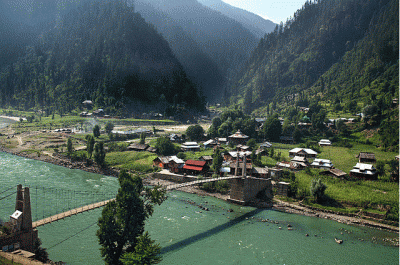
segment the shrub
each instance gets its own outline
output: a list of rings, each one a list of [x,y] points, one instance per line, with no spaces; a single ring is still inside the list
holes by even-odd
[[[314,179],[313,179],[310,186],[310,192],[313,197],[314,197],[317,202],[319,202],[324,195],[325,191],[327,187],[324,183],[322,183],[321,179],[316,180]]]
[[[185,159],[186,157],[185,153],[183,152],[179,152],[177,155],[177,157],[181,159]]]

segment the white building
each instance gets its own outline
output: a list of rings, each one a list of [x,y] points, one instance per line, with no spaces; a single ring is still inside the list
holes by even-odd
[[[311,167],[323,169],[329,169],[333,168],[333,165],[331,161],[326,159],[316,159],[311,163]]]
[[[326,139],[321,139],[318,144],[320,145],[318,146],[331,146],[332,144],[330,140]]]
[[[359,163],[357,163],[350,172],[350,176],[356,177],[359,178],[372,179],[376,179],[377,174],[376,169],[373,165],[369,164]]]
[[[183,143],[181,147],[182,151],[200,151],[200,146],[196,143],[198,142],[187,142]]]
[[[289,156],[293,157],[298,156],[309,158],[315,158],[317,156],[317,152],[311,149],[305,148],[295,148],[289,151]]]

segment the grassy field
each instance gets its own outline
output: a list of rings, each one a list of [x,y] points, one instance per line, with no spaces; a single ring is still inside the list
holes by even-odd
[[[212,156],[213,154],[213,149],[202,149],[201,151],[197,152],[184,152],[185,156],[185,160],[190,160],[188,159],[194,160],[198,160],[201,156],[205,156],[207,155]]]
[[[342,180],[327,176],[319,175],[320,170],[316,169],[312,169],[311,174],[307,174],[306,171],[301,171],[296,174],[296,179],[299,183],[299,189],[301,189],[309,191],[311,180],[320,178],[327,187],[325,194],[330,198],[340,203],[348,204],[353,206],[366,208],[367,207],[376,208],[380,205],[392,205],[398,203],[399,199],[399,188],[398,183],[378,181],[365,181],[361,180],[357,181],[352,181]]]
[[[327,186],[325,193],[325,200],[319,204],[317,204],[311,200],[305,200],[309,205],[320,208],[347,213],[357,213],[361,210],[372,213],[385,214],[389,208],[398,208],[399,200],[399,184],[394,182],[389,182],[389,168],[386,164],[386,175],[381,177],[376,181],[369,181],[365,180],[352,181],[337,179],[330,176],[318,175],[322,170],[317,169],[303,170],[295,173],[296,179],[298,183],[298,189],[300,193],[310,195],[310,186],[313,179],[321,179],[323,183]],[[317,157],[331,160],[335,167],[348,173],[358,162],[357,155],[361,152],[371,152],[375,154],[377,160],[386,161],[394,159],[396,153],[392,152],[385,152],[373,145],[361,144],[356,142],[352,142],[352,147],[350,148],[335,146],[320,147],[320,152]],[[273,158],[266,156],[262,157],[262,163],[269,167],[273,167],[278,161],[276,156],[277,152],[281,152],[280,162],[284,156],[289,161],[288,151],[296,146],[292,145],[280,144],[274,146],[275,154]]]
[[[106,164],[111,167],[114,167],[128,170],[142,173],[146,173],[153,172],[156,170],[153,166],[153,161],[158,155],[148,152],[142,152],[126,151],[124,152],[113,152],[107,153],[106,158]]]
[[[320,147],[320,152],[316,158],[327,159],[331,160],[334,166],[339,169],[347,173],[355,166],[358,161],[357,155],[361,152],[371,152],[375,154],[377,160],[387,161],[394,159],[397,154],[394,152],[386,152],[376,146],[358,143],[352,143],[353,146],[351,148],[336,146],[328,146]],[[290,159],[289,154],[289,150],[293,148],[299,147],[299,145],[287,144],[273,144],[275,155],[277,152],[281,152],[281,161],[283,156],[288,162]],[[262,160],[263,163],[270,167],[275,165],[278,161],[269,157],[263,157]]]

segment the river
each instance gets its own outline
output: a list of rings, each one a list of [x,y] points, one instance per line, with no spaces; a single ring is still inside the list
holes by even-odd
[[[238,206],[212,197],[203,197],[176,191],[168,194],[169,198],[160,206],[156,206],[154,214],[147,222],[146,227],[152,238],[158,242],[162,248],[163,261],[159,264],[399,264],[399,249],[386,244],[382,239],[399,237],[397,234],[369,228],[346,225],[329,220],[284,213],[277,211]],[[50,212],[55,205],[67,205],[69,199],[56,194],[48,193],[45,200],[53,203],[36,202],[41,200],[34,187],[45,187],[53,189],[95,193],[115,193],[119,187],[117,179],[100,175],[65,168],[39,161],[23,158],[0,152],[0,192],[18,184],[31,187],[32,219],[40,219],[42,214]],[[38,228],[43,247],[47,248],[50,258],[55,261],[61,260],[69,264],[104,264],[100,255],[99,246],[95,235],[97,228],[96,222],[101,214],[101,208],[49,224]],[[0,219],[7,220],[12,213],[15,202],[15,194],[0,201]],[[334,242],[336,236],[345,242],[340,245]],[[201,210],[200,205],[207,207],[209,211]],[[294,230],[287,230],[288,223]]]

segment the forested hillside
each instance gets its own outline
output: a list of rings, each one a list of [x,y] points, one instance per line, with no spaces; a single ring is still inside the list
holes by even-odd
[[[182,25],[160,10],[155,8],[149,3],[138,1],[135,4],[135,11],[141,14],[144,19],[156,27],[157,31],[161,33],[168,42],[173,52],[184,68],[188,76],[197,84],[201,87],[204,95],[208,101],[212,101],[219,97],[226,84],[226,78],[216,62],[205,52],[202,49],[198,42],[185,31]]]
[[[398,55],[399,17],[398,0],[365,1],[361,0],[318,0],[309,1],[284,24],[280,24],[274,31],[261,40],[244,70],[236,77],[236,81],[228,97],[231,103],[241,103],[246,113],[254,112],[258,115],[267,115],[276,112],[283,114],[293,106],[308,107],[315,103],[324,102],[324,112],[344,111],[350,114],[363,113],[364,119],[371,128],[378,128],[385,146],[398,144],[398,108],[393,105],[393,99],[398,98]]]
[[[145,18],[156,26],[163,35],[168,36],[167,39],[172,40],[171,44],[172,48],[177,54],[183,51],[183,56],[177,55],[179,57],[186,57],[182,63],[188,68],[192,68],[191,73],[195,68],[207,68],[212,69],[213,77],[222,78],[222,82],[219,80],[212,80],[217,86],[212,86],[204,89],[206,97],[211,101],[222,96],[222,92],[226,85],[243,66],[258,43],[258,38],[254,35],[239,22],[224,15],[201,4],[195,0],[138,0],[134,2],[138,8],[138,12],[142,13],[145,8],[146,12]],[[154,16],[159,16],[160,12],[166,16],[160,21],[154,21]],[[203,57],[199,60],[200,66],[197,65],[196,57],[200,56],[204,53],[208,58]],[[185,34],[183,35],[179,30],[177,33],[175,25],[179,26]],[[205,75],[196,77],[199,79],[203,78],[208,79]],[[151,8],[157,11],[150,11],[146,8]],[[196,45],[193,45],[193,40]],[[206,63],[211,60],[211,63]],[[205,73],[204,69],[201,72]]]
[[[124,1],[87,0],[81,7],[72,10],[62,18],[54,29],[42,35],[39,43],[26,49],[25,55],[19,58],[17,62],[9,66],[2,71],[0,77],[0,101],[3,106],[15,106],[25,109],[33,108],[40,109],[50,112],[56,111],[63,113],[70,111],[80,105],[83,100],[92,99],[97,107],[102,107],[111,113],[130,106],[132,102],[140,102],[146,104],[152,104],[164,109],[179,105],[201,110],[204,104],[197,92],[197,88],[187,77],[181,65],[172,52],[166,40],[150,25]]]

